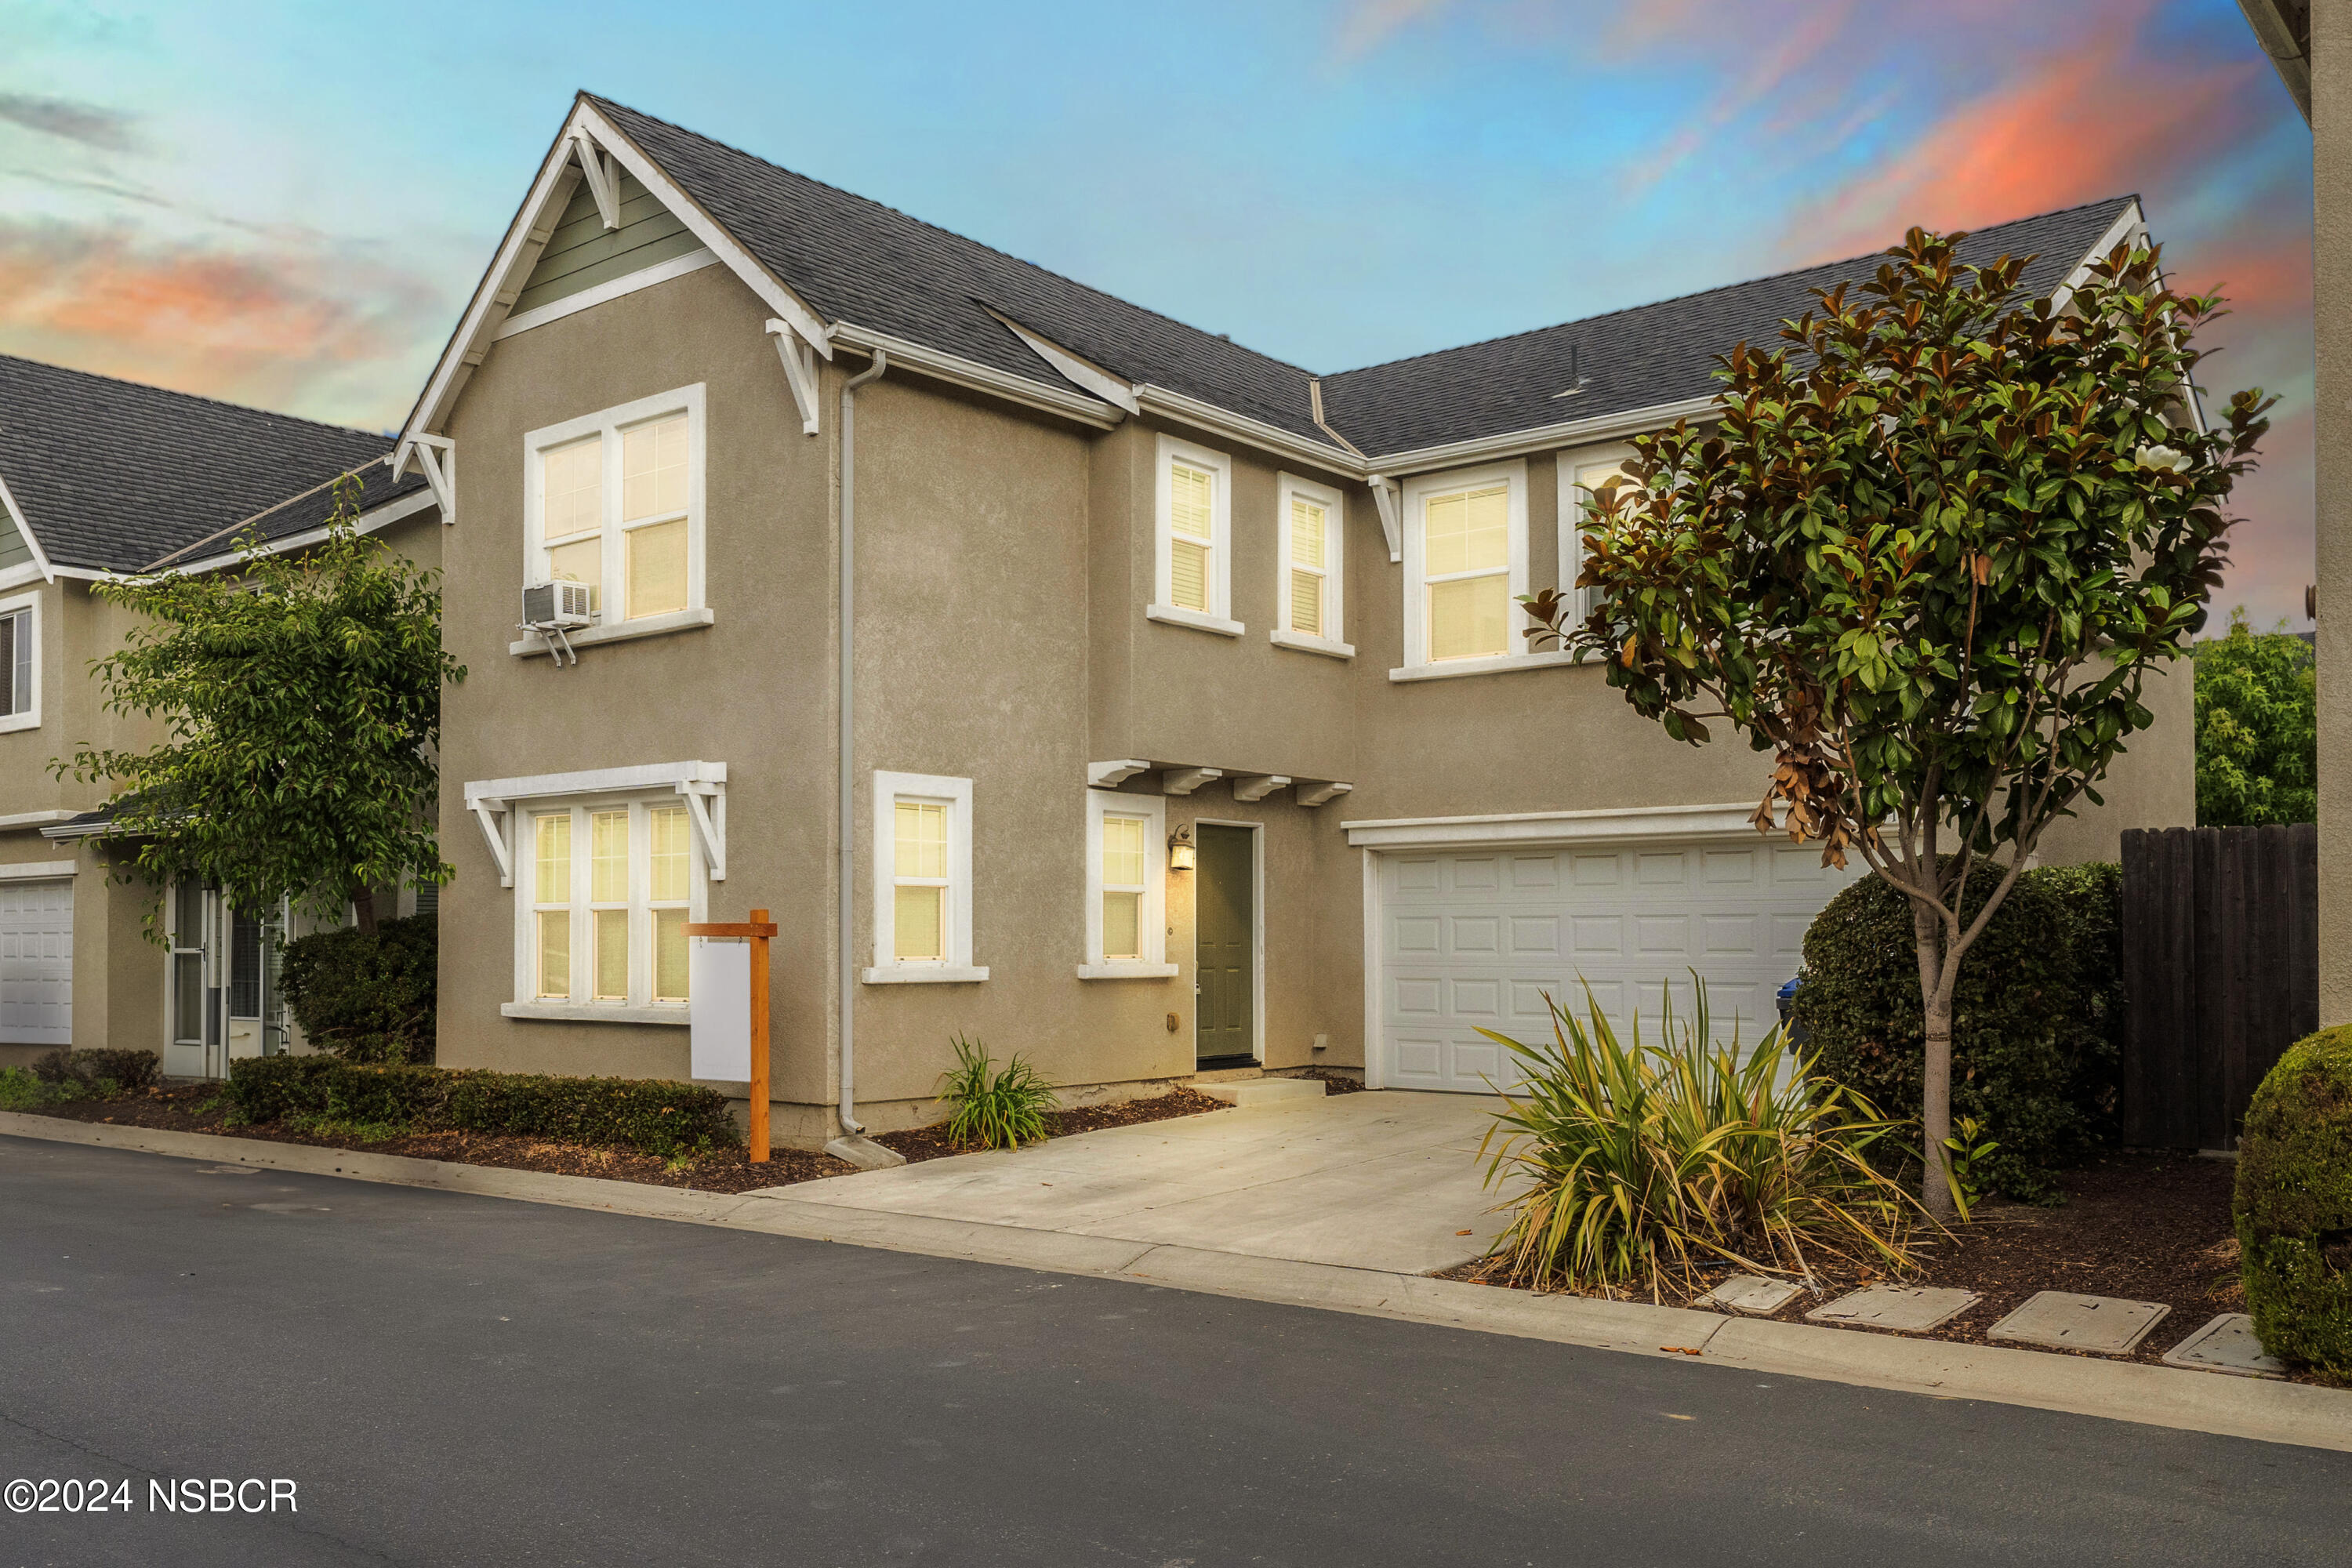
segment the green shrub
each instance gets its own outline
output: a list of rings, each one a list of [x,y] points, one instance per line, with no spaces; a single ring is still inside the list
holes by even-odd
[[[323,1054],[243,1059],[233,1063],[227,1093],[240,1121],[257,1123],[312,1116],[344,1124],[517,1134],[588,1145],[627,1147],[670,1160],[740,1144],[727,1097],[718,1089],[665,1080],[520,1075],[419,1065],[352,1062]]]
[[[60,1097],[57,1087],[43,1082],[29,1068],[14,1067],[0,1068],[0,1111],[34,1111],[57,1101]]]
[[[2305,1037],[2289,1049],[2268,1073],[2252,1099],[2242,1134],[2233,1208],[2242,1258],[2242,1278],[2257,1336],[2269,1353],[2340,1382],[2352,1382],[2352,1026],[2340,1026]]]
[[[34,1061],[30,1072],[45,1084],[79,1091],[74,1097],[84,1098],[98,1091],[101,1084],[112,1084],[112,1092],[131,1092],[148,1088],[157,1080],[161,1058],[153,1051],[118,1047],[98,1047],[79,1049],[58,1049]]]
[[[955,1106],[946,1131],[950,1142],[990,1148],[1014,1148],[1047,1138],[1045,1113],[1055,1108],[1055,1095],[1045,1079],[1015,1053],[1002,1071],[992,1072],[992,1062],[981,1043],[958,1035],[952,1042],[959,1066],[943,1075],[942,1097]]]
[[[1999,1146],[1976,1173],[1989,1190],[2033,1203],[2062,1200],[2053,1172],[2113,1139],[2119,1097],[2121,1049],[2120,867],[2098,864],[2031,870],[2022,875],[1966,957],[1953,1000],[1952,1114],[1974,1119]],[[1869,875],[1841,892],[1811,924],[1804,942],[1804,980],[1791,1011],[1823,1073],[1895,1115],[1917,1116],[1924,1087],[1924,1019],[1911,912],[1907,899],[1879,878]],[[1967,917],[1973,921],[1998,872],[1971,879]]]
[[[433,1053],[436,1022],[437,943],[436,916],[423,915],[383,921],[373,935],[349,927],[295,938],[285,950],[282,984],[289,1007],[312,1044],[352,1061],[394,1063],[427,1061]]]
[[[1914,1201],[1872,1162],[1877,1146],[1899,1130],[1859,1095],[1814,1074],[1811,1061],[1782,1074],[1783,1038],[1776,1027],[1747,1052],[1715,1041],[1702,984],[1695,1018],[1678,1028],[1669,1007],[1658,1046],[1645,1046],[1638,1035],[1622,1043],[1588,990],[1585,1024],[1553,1002],[1554,1041],[1536,1047],[1487,1032],[1517,1057],[1527,1081],[1507,1098],[1481,1145],[1490,1187],[1510,1177],[1523,1180],[1494,1255],[1507,1278],[1539,1289],[1556,1285],[1610,1293],[1644,1286],[1654,1295],[1670,1281],[1695,1292],[1698,1268],[1721,1262],[1810,1278],[1822,1257],[1907,1272]]]

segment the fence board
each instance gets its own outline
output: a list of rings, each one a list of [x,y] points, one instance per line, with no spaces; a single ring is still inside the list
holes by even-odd
[[[2122,1117],[2127,1141],[2157,1146],[2231,1148],[2251,1093],[2287,1044],[2317,1026],[2316,832],[2311,824],[2262,828],[2135,830],[2124,834],[2123,969],[2126,994]]]

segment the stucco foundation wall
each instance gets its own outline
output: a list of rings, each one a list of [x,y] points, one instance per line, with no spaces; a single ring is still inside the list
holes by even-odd
[[[500,341],[465,388],[447,428],[459,451],[457,523],[444,535],[445,645],[469,672],[445,698],[440,823],[444,855],[458,874],[441,897],[438,1061],[520,1071],[686,1078],[688,1032],[680,1026],[507,1019],[499,1008],[514,999],[515,902],[463,801],[466,781],[699,759],[728,764],[728,879],[709,888],[709,918],[741,921],[754,904],[770,908],[782,931],[773,949],[776,1095],[820,1102],[829,1095],[825,1045],[831,983],[832,440],[803,436],[759,303],[727,269],[712,267]],[[510,656],[524,576],[524,435],[532,430],[698,382],[707,387],[706,575],[712,626],[582,649],[579,665],[554,670],[546,656]],[[827,405],[837,396],[839,372],[827,370]]]

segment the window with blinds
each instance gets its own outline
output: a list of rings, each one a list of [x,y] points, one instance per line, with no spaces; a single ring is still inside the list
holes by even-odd
[[[1147,818],[1107,813],[1101,822],[1102,958],[1108,962],[1140,961],[1144,952],[1142,910],[1147,890]]]
[[[617,624],[671,615],[696,607],[699,596],[701,388],[698,385],[532,433],[527,439],[533,468],[528,570],[533,581],[567,581],[587,584],[599,620]]]
[[[1622,459],[1572,465],[1575,514],[1570,525],[1576,529],[1575,548],[1568,553],[1567,577],[1562,585],[1564,591],[1573,586],[1576,575],[1580,574],[1583,556],[1583,528],[1594,500],[1612,485],[1626,478]],[[1591,614],[1606,599],[1604,592],[1597,588],[1575,588],[1575,601],[1580,616]]]
[[[894,956],[898,962],[943,963],[947,953],[947,899],[949,888],[948,804],[941,802],[899,799],[894,810]]]
[[[675,795],[643,800],[550,809],[531,816],[532,850],[526,920],[535,999],[605,1006],[681,1005],[689,1000],[687,923],[692,917],[696,882],[695,848],[688,809]]]
[[[0,615],[0,716],[13,717],[32,711],[37,694],[33,667],[36,634],[34,613],[29,606]]]
[[[1170,597],[1176,607],[1213,614],[1211,593],[1213,539],[1214,473],[1175,460],[1171,464],[1170,558]]]
[[[1428,658],[1433,662],[1510,653],[1509,491],[1507,483],[1428,496],[1424,502],[1423,545],[1423,585]]]

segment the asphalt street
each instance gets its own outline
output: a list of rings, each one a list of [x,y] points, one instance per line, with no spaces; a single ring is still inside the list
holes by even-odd
[[[1605,1564],[2345,1563],[2352,1553],[2352,1455],[1742,1373],[1723,1367],[679,1224],[0,1137],[0,1482],[57,1480],[56,1511],[0,1512],[0,1563],[36,1564],[662,1563]],[[98,1484],[106,1511],[62,1511]]]

